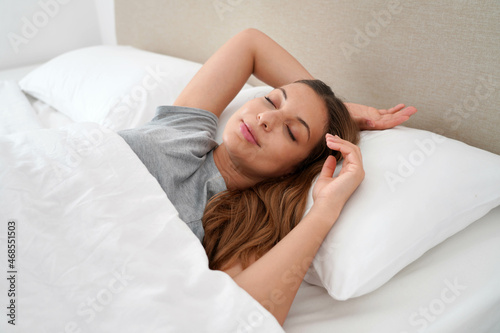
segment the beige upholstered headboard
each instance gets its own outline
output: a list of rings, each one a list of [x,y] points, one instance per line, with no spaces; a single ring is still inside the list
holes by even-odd
[[[130,45],[143,49],[196,61],[203,62],[230,37],[245,28],[253,27],[263,31],[282,45],[304,64],[313,75],[331,85],[335,92],[345,100],[380,107],[388,107],[401,102],[418,107],[419,112],[408,122],[407,126],[430,130],[484,149],[500,154],[500,0],[481,1],[337,0],[310,1],[296,0],[115,0],[118,44]]]

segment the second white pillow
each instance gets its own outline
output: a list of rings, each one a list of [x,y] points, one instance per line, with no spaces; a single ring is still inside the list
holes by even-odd
[[[145,51],[128,46],[95,46],[68,52],[53,59],[32,71],[20,81],[19,85],[26,92],[78,122],[87,121],[99,123],[115,131],[139,126],[153,118],[157,106],[172,104],[177,96],[201,67],[201,64],[177,58]]]

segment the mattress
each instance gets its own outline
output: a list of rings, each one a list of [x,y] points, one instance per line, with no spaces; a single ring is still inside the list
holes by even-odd
[[[344,300],[335,300],[325,288],[303,281],[283,327],[286,332],[465,332],[500,332],[500,231],[500,207],[497,207],[475,222],[431,249],[403,269],[379,288],[364,295]],[[20,296],[24,302],[39,302],[44,297],[57,297],[49,303],[51,308],[36,312],[41,303],[19,305],[19,321],[29,328],[36,327],[45,316],[51,322],[43,331],[58,329],[88,329],[95,332],[118,327],[123,331],[146,328],[150,331],[190,332],[194,329],[200,331],[277,332],[281,330],[268,312],[220,272],[203,272],[220,296],[200,289],[208,287],[197,279],[193,280],[195,288],[190,290],[189,283],[181,283],[182,276],[174,277],[171,281],[187,287],[176,294],[175,286],[156,291],[161,274],[170,275],[169,267],[153,260],[161,260],[161,256],[149,255],[152,249],[171,250],[176,246],[164,247],[152,236],[136,237],[132,235],[124,236],[132,245],[140,247],[142,252],[136,257],[120,256],[122,266],[129,259],[136,275],[151,282],[152,289],[140,284],[121,293],[105,292],[111,290],[98,287],[110,279],[120,280],[121,268],[113,261],[114,267],[94,274],[88,272],[79,277],[75,275],[81,267],[99,270],[94,266],[65,266],[69,271],[61,272],[62,267],[44,267],[48,276],[56,273],[70,275],[73,283],[80,283],[85,286],[82,290],[57,279],[39,280],[30,285],[24,285],[22,280],[17,281],[22,294],[26,292],[39,293],[37,297]],[[91,124],[78,124],[51,106],[27,94],[28,101],[35,111],[39,129],[65,128],[59,134],[62,141],[70,132],[89,133],[101,129]],[[102,312],[88,306],[78,309],[87,311],[89,325],[73,325],[76,310],[67,311],[63,306],[69,302],[65,297],[66,292],[81,294],[89,293],[113,303],[110,294],[117,304],[104,307]],[[0,72],[0,80],[18,81],[34,69],[38,65]],[[157,203],[168,203],[147,173],[134,163],[136,169],[127,172],[138,172],[152,188]],[[51,230],[51,216],[40,217],[48,226],[38,226],[32,221],[18,221],[43,235],[44,229]],[[145,225],[155,230],[154,236],[162,235],[167,224],[154,218]],[[177,315],[177,319],[172,321],[156,319],[154,306]],[[125,308],[137,299],[139,314],[144,316],[145,323]],[[184,313],[188,310],[207,313],[188,325],[180,324],[195,316]],[[121,147],[110,133],[103,131],[105,140],[110,142],[106,149]],[[194,241],[180,223],[173,222],[188,243]],[[34,213],[41,213],[51,208],[32,207],[25,217],[35,218]],[[73,245],[67,244],[53,247],[51,251],[63,253]],[[184,298],[180,302],[163,302],[161,296]],[[30,270],[27,265],[21,279],[30,280]],[[14,332],[13,327],[2,320],[2,329]],[[199,246],[193,245],[199,261],[202,251]],[[99,181],[106,182],[97,173],[89,176]],[[106,259],[97,258],[98,265],[106,265]],[[81,219],[96,217],[91,212]],[[55,241],[54,237],[46,235],[48,241]],[[125,232],[140,231],[132,227]],[[159,271],[153,275],[152,267],[156,267]],[[165,259],[176,262],[176,256]],[[233,321],[229,326],[220,321]],[[173,212],[164,212],[165,216],[171,216]],[[192,306],[198,300],[202,306]],[[204,328],[202,320],[210,322]],[[146,215],[147,206],[140,211]],[[86,283],[85,278],[97,281]],[[218,304],[208,311],[210,304]],[[82,260],[88,257],[74,255]],[[53,182],[55,188],[62,183]],[[112,170],[119,165],[109,165]],[[32,262],[26,257],[25,264]],[[75,241],[84,239],[75,236]],[[73,214],[87,210],[76,210]],[[225,123],[221,117],[221,127]],[[9,216],[9,220],[19,217]],[[78,232],[86,232],[81,227]],[[96,256],[104,254],[97,251]],[[122,310],[127,316],[120,315]]]

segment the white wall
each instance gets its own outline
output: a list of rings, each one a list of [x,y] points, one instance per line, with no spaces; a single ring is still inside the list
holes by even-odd
[[[34,64],[44,62],[67,51],[88,46],[102,44],[115,44],[113,0],[0,0],[0,70]]]
[[[102,43],[108,45],[113,45],[117,44],[116,31],[115,25],[114,4],[114,0],[94,0],[96,5],[99,23],[100,30],[100,34],[102,39]]]

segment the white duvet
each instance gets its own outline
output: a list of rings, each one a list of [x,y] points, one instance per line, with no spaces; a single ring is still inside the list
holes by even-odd
[[[226,274],[208,269],[208,262],[202,245],[183,222],[159,185],[120,136],[95,124],[77,123],[56,129],[37,128],[30,105],[24,101],[16,86],[1,83],[0,119],[2,133],[0,140],[0,267],[5,278],[0,279],[0,296],[2,307],[0,332],[283,332],[277,321]],[[8,116],[13,107],[25,120],[9,125],[13,118]],[[15,244],[15,251],[8,262],[7,244]]]

